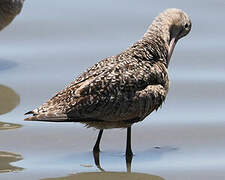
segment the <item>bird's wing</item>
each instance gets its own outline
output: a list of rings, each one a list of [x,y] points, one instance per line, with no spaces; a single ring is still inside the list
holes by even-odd
[[[109,57],[102,60],[97,63],[91,67],[89,68],[74,80],[71,84],[71,86],[75,86],[80,83],[81,83],[86,80],[90,79],[94,77],[96,77],[101,74],[107,72],[105,71],[110,71],[111,68],[114,67],[116,62],[115,63],[116,58],[113,56],[111,57]]]
[[[133,97],[138,92],[140,92],[150,85],[161,85],[163,86],[167,83],[168,79],[166,67],[162,63],[142,61],[139,62],[135,59],[127,59],[117,63],[115,66],[108,69],[97,75],[86,80],[82,81],[82,85],[75,89],[73,85],[69,88],[74,93],[71,97],[70,105],[66,111],[68,116],[71,118],[78,118],[99,117],[104,112],[106,108],[110,107],[110,103],[116,103],[125,98]]]

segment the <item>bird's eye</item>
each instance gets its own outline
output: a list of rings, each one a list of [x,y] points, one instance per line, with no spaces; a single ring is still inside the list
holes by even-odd
[[[190,26],[186,23],[184,27],[187,28]]]

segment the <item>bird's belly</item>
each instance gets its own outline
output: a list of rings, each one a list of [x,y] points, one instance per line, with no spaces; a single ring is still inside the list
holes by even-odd
[[[120,98],[115,101],[110,103],[110,102],[105,106],[99,118],[105,121],[133,121],[137,122],[142,120],[147,116],[153,111],[157,109],[162,103],[165,98],[164,94],[159,93],[159,92],[154,94],[154,93],[146,91],[141,91],[143,92],[137,92],[134,96],[130,97],[126,97],[126,96]]]
[[[153,111],[158,109],[157,108],[161,105],[165,98],[167,93],[167,89],[160,85],[150,85],[144,89],[136,92],[132,94],[125,94],[125,93],[120,96],[110,97],[99,99],[98,103],[90,105],[85,108],[83,106],[79,114],[83,114],[80,122],[86,123],[88,127],[94,127],[99,129],[104,128],[102,129],[111,128],[121,128],[129,126],[136,122],[141,121]],[[86,121],[87,118],[90,121]]]
[[[126,101],[121,101],[112,105],[105,106],[105,108],[103,112],[102,112],[100,116],[99,116],[95,118],[100,120],[96,121],[82,122],[88,126],[86,127],[93,127],[99,129],[104,129],[121,128],[125,128],[129,127],[134,123],[141,121],[154,110],[156,109],[152,105],[151,107],[152,103],[150,98],[139,99],[133,98],[132,100]]]

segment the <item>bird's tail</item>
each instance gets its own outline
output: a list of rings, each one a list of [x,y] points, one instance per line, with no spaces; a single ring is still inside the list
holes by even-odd
[[[66,122],[70,121],[67,117],[67,115],[66,114],[50,113],[49,112],[43,113],[35,113],[35,111],[30,111],[24,114],[27,115],[32,114],[33,116],[23,119],[26,121],[40,121],[55,122]]]

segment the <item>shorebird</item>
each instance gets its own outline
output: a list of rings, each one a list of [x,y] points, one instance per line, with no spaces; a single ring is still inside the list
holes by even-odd
[[[1,30],[11,23],[12,21],[15,17],[15,16],[19,14],[22,8],[23,4],[25,0],[0,0],[0,30]]]
[[[34,115],[24,120],[33,121],[68,122],[79,122],[83,123],[88,127],[93,127],[100,130],[93,151],[100,152],[99,146],[102,135],[104,129],[117,128],[127,128],[127,133],[126,156],[133,156],[131,145],[131,128],[132,124],[143,120],[152,112],[160,107],[165,99],[168,91],[169,85],[168,71],[167,70],[174,47],[178,40],[188,34],[191,29],[191,21],[187,14],[181,10],[173,8],[166,10],[156,17],[142,38],[127,49],[115,56],[109,57],[102,60],[88,69],[78,77],[66,88],[59,92],[40,107],[26,113]]]

